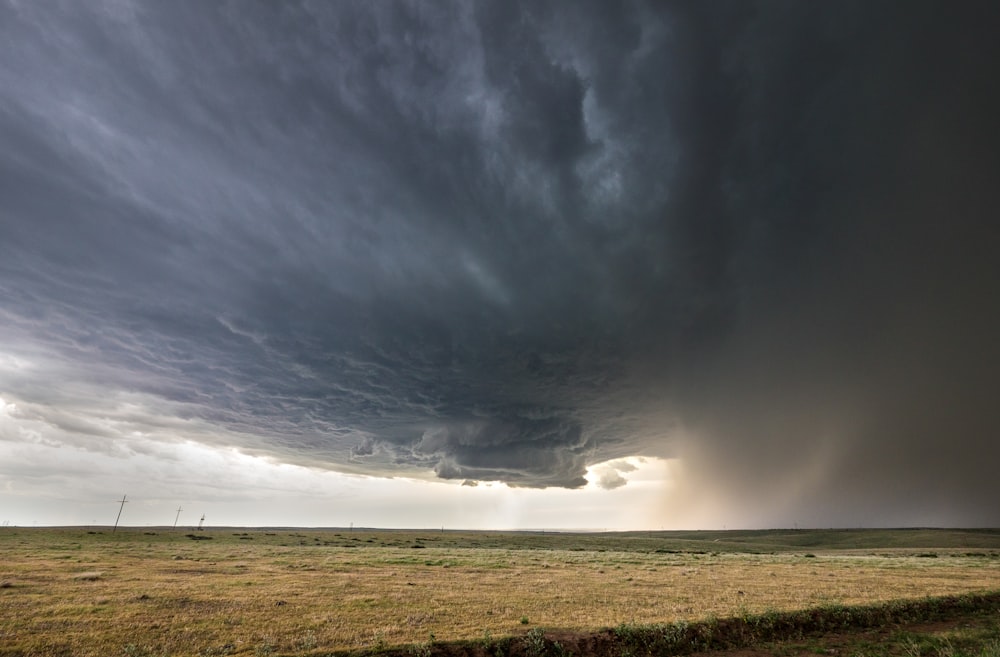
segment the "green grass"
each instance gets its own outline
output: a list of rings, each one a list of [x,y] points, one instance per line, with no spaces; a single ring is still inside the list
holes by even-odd
[[[559,532],[543,532],[335,529],[274,529],[214,528],[199,533],[186,529],[152,528],[120,528],[113,534],[109,528],[47,528],[43,529],[5,528],[0,531],[0,540],[18,535],[24,542],[43,535],[46,544],[64,549],[82,549],[83,545],[94,540],[123,547],[142,542],[161,544],[167,542],[182,544],[211,540],[229,545],[264,545],[290,547],[383,547],[593,551],[683,553],[771,553],[864,550],[884,551],[903,550],[985,551],[1000,557],[1000,529],[864,529],[798,530],[788,529],[709,531]]]

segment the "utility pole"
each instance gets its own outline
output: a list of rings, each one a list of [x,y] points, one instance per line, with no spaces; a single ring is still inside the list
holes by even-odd
[[[127,501],[126,499],[126,495],[123,494],[123,498],[120,502],[120,507],[113,529],[113,533],[116,531],[124,505]]]
[[[175,517],[175,522],[173,526],[175,528],[176,528],[180,513],[183,509],[179,506]]]

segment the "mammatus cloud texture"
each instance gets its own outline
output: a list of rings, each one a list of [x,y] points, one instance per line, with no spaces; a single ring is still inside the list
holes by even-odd
[[[178,436],[301,465],[386,476],[428,473],[457,482],[498,481],[525,487],[581,487],[587,466],[635,455],[679,459],[681,499],[746,508],[748,522],[1000,524],[996,395],[1000,356],[1000,262],[996,255],[1000,161],[998,4],[985,2],[368,3],[4,2],[0,17],[0,395],[23,421],[56,428],[79,448],[106,452]],[[629,464],[600,466],[598,486],[627,486]],[[40,440],[38,432],[10,432],[4,441]]]

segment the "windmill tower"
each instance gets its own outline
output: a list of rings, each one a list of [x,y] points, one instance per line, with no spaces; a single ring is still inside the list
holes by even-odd
[[[199,524],[197,528],[199,531],[203,530],[203,524],[205,520],[205,515],[203,514],[200,519]]]

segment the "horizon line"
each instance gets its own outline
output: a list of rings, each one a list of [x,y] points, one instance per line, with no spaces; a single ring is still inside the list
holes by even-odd
[[[644,534],[767,532],[782,531],[795,532],[818,531],[917,531],[921,530],[944,531],[1000,531],[1000,527],[994,526],[881,526],[859,527],[768,527],[676,529],[545,528],[468,528],[460,527],[448,528],[443,526],[433,527],[386,527],[364,526],[248,525],[211,525],[200,527],[190,525],[117,525],[118,530],[158,529],[163,530],[266,530],[289,531],[296,530],[319,531],[348,531],[427,532],[457,532],[528,533],[576,533],[580,534],[591,533],[637,533]],[[29,525],[6,524],[1,529],[112,529],[112,524]]]

